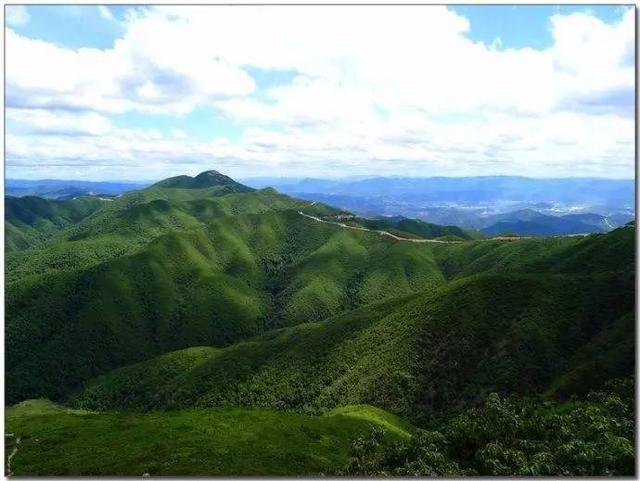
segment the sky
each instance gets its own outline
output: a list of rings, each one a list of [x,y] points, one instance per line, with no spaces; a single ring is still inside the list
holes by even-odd
[[[339,177],[359,175],[445,176],[520,175],[535,177],[634,178],[635,10],[629,6],[180,6],[6,6],[5,10],[6,68],[6,177],[17,179],[151,180],[214,169],[235,177]]]

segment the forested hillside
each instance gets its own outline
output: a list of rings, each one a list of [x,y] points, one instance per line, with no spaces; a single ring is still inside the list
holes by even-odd
[[[213,170],[194,177],[177,176],[108,201],[96,198],[55,201],[31,197],[6,199],[6,403],[44,397],[80,410],[108,411],[90,420],[98,431],[122,422],[113,412],[174,412],[171,423],[197,423],[200,415],[217,422],[225,416],[243,418],[245,409],[286,411],[282,422],[308,423],[314,437],[332,432],[332,411],[368,404],[400,418],[417,428],[433,428],[482,405],[490,394],[572,403],[618,379],[631,379],[634,371],[635,229],[631,225],[608,233],[577,237],[486,239],[462,230],[403,219],[363,219],[322,204],[294,199],[270,189],[253,190]],[[366,434],[368,424],[354,423],[339,433],[338,449],[319,463],[304,454],[300,465],[262,473],[366,472],[347,459],[351,441]],[[36,436],[46,416],[54,416],[61,431],[78,425],[78,412],[22,413],[28,403],[11,416],[12,429]],[[74,473],[69,464],[37,465],[37,444],[30,444],[34,456],[23,473]],[[136,414],[134,425],[162,438],[152,414]],[[86,473],[132,474],[124,464],[112,471],[96,462]],[[211,471],[196,465],[188,474],[219,473],[252,474],[237,467]],[[402,468],[379,453],[370,471]],[[156,465],[156,472],[185,474],[179,469]]]

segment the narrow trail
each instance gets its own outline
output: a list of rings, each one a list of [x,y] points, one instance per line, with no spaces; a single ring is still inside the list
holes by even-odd
[[[418,239],[401,237],[386,231],[369,229],[361,226],[353,226],[338,222],[329,221],[298,211],[300,215],[318,222],[335,225],[343,228],[371,232],[390,237],[396,240],[417,243],[457,244],[466,242],[489,241],[512,241],[530,237],[519,237],[515,238],[507,237],[496,237],[488,239],[481,239],[469,241],[463,240],[448,240],[426,239]]]
[[[18,446],[20,443],[21,439],[22,438],[18,437],[16,439],[16,443],[11,453],[8,455],[6,468],[7,476],[8,477],[12,476],[14,474],[11,470],[11,463],[12,459],[18,451]],[[6,437],[10,437],[14,435],[10,433],[6,435]]]

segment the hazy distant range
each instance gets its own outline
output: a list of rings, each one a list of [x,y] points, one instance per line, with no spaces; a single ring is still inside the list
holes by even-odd
[[[455,225],[468,229],[476,229],[490,235],[508,232],[526,235],[559,235],[592,232],[603,232],[625,224],[635,217],[635,180],[619,180],[588,178],[539,179],[511,176],[491,176],[487,177],[441,177],[419,178],[397,177],[344,178],[339,180],[307,178],[284,178],[268,177],[239,179],[245,184],[256,188],[273,187],[281,192],[305,199],[318,201],[365,216],[386,216],[416,218],[436,224]],[[142,188],[150,184],[132,181],[114,182],[94,182],[63,180],[6,180],[6,195],[20,196],[31,195],[59,199],[69,199],[83,195],[116,196],[128,191]]]
[[[337,180],[315,179],[267,178],[243,179],[244,183],[253,187],[271,186],[282,192],[306,199],[319,201],[367,216],[401,216],[419,219],[438,224],[455,225],[469,229],[477,229],[489,234],[505,232],[534,235],[554,235],[606,231],[629,222],[635,215],[635,180],[618,180],[587,178],[538,179],[512,176],[492,176],[488,177],[435,177],[429,178],[379,177]]]

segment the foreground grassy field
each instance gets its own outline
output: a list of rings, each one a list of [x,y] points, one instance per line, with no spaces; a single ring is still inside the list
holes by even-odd
[[[15,450],[7,470],[18,476],[108,475],[112,476],[171,475],[293,475],[330,473],[346,465],[353,440],[371,431],[372,425],[384,428],[387,442],[409,439],[411,427],[394,416],[372,406],[348,406],[322,416],[313,416],[269,410],[233,408],[175,411],[148,414],[130,413],[98,413],[67,409],[45,400],[29,400],[6,410],[7,457]]]
[[[10,475],[111,475],[249,476],[303,475],[310,476],[513,476],[632,475],[634,471],[634,382],[629,378],[608,382],[602,391],[588,393],[584,400],[557,402],[538,397],[503,397],[495,393],[487,395],[482,404],[451,417],[427,429],[416,428],[388,412],[369,405],[342,406],[319,416],[282,411],[233,407],[146,413],[122,412],[95,412],[70,409],[45,400],[28,400],[7,409],[6,472]]]

